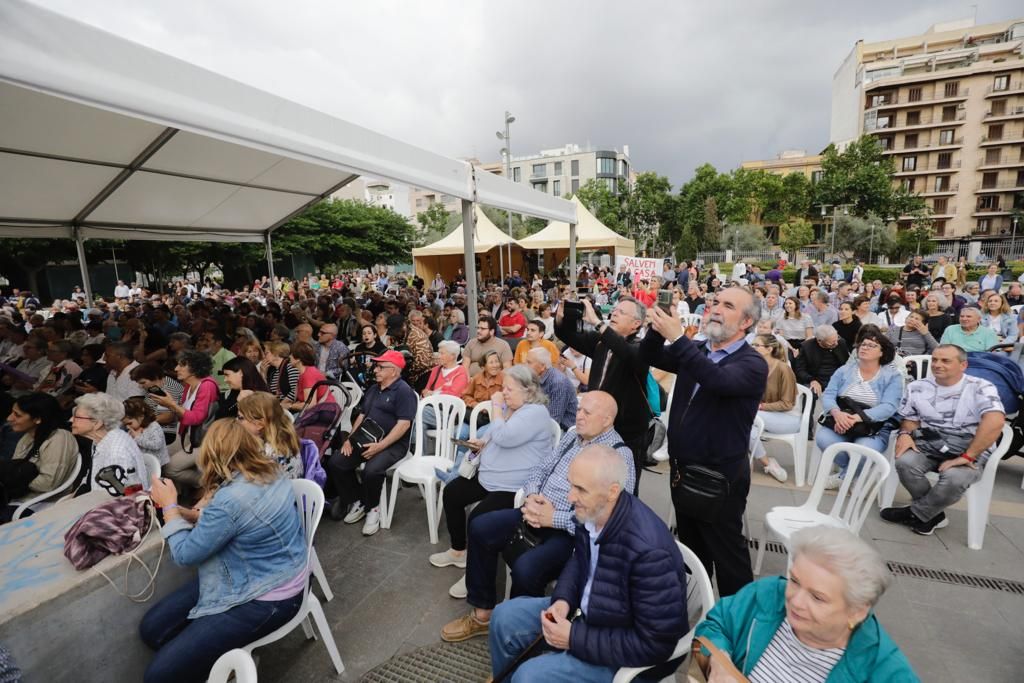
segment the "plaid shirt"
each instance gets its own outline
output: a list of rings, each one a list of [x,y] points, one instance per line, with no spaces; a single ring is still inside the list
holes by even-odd
[[[568,476],[569,467],[575,456],[586,446],[593,444],[603,444],[613,447],[620,455],[627,466],[627,481],[623,490],[632,492],[635,478],[634,463],[631,450],[623,444],[623,440],[614,429],[607,430],[590,441],[585,441],[577,435],[574,427],[564,434],[554,452],[543,462],[533,468],[523,487],[525,496],[540,493],[554,506],[553,527],[563,530],[570,534],[575,534],[575,523],[572,507],[568,500],[569,487]]]
[[[548,408],[549,413],[564,431],[570,429],[575,425],[578,402],[575,388],[570,380],[559,370],[555,368],[548,368],[540,380],[541,387],[549,399]]]

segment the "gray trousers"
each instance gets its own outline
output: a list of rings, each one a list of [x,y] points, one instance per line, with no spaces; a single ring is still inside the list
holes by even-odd
[[[933,486],[925,476],[930,472],[937,472],[942,461],[931,458],[922,453],[911,450],[905,453],[896,460],[896,467],[901,483],[910,493],[912,497],[911,511],[922,521],[929,521],[960,499],[968,487],[980,479],[982,475],[982,467],[974,468],[963,466],[954,467],[940,473],[937,483]]]

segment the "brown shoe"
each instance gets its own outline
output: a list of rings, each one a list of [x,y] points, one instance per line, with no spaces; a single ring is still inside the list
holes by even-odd
[[[461,642],[470,639],[474,637],[487,635],[489,630],[489,623],[479,621],[471,611],[470,613],[449,623],[442,629],[441,636],[442,640],[448,642]]]

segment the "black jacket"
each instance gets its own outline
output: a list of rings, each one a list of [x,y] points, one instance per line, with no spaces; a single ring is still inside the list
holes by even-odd
[[[817,380],[824,390],[835,370],[845,364],[849,358],[849,350],[844,340],[840,336],[837,346],[831,350],[824,349],[820,346],[815,338],[808,339],[801,343],[799,355],[793,360],[793,368],[798,384],[809,385],[812,380]]]
[[[677,374],[668,425],[668,449],[674,478],[679,464],[700,464],[719,471],[731,479],[748,471],[748,453],[751,428],[766,387],[768,372],[767,362],[747,343],[716,364],[705,356],[703,343],[696,343],[684,336],[666,347],[662,335],[650,329],[641,344],[641,351],[651,366]],[[695,394],[694,387],[700,385]]]
[[[594,331],[577,332],[575,320],[571,315],[565,315],[560,323],[556,320],[555,333],[560,340],[592,359],[588,390],[602,390],[612,395],[616,400],[618,411],[614,426],[624,441],[629,442],[646,433],[652,414],[647,400],[646,387],[649,365],[640,355],[640,344],[635,335],[625,338],[608,328],[601,333]],[[601,373],[610,352],[612,354],[606,373]]]

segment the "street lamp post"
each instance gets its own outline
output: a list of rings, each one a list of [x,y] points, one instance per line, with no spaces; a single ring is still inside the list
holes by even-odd
[[[1011,259],[1015,258],[1015,254],[1014,250],[1015,240],[1016,231],[1018,223],[1018,217],[1014,215],[1011,222],[1012,224],[1011,240],[1010,251],[1010,257]]]
[[[496,132],[496,137],[505,142],[505,146],[503,150],[505,157],[505,175],[507,180],[512,181],[511,172],[511,158],[510,125],[517,119],[509,112],[505,110],[504,117],[504,132],[500,131]],[[509,209],[507,212],[508,218],[507,226],[509,239],[508,250],[508,272],[510,277],[512,272],[512,213]],[[501,249],[499,245],[499,254],[501,254]]]

